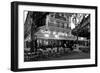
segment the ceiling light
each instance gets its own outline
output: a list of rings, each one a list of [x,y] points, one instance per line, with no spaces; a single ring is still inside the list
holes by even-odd
[[[49,34],[44,34],[45,37],[49,37]]]
[[[54,35],[57,33],[54,31],[53,34]]]
[[[57,35],[55,35],[55,38],[59,38],[59,36]]]

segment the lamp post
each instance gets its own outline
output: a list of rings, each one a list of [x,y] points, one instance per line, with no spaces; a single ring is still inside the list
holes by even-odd
[[[75,14],[74,13],[73,22],[75,24],[75,28],[77,25],[77,15]],[[76,38],[77,36],[76,40],[77,45],[78,43],[78,31],[76,33]]]

